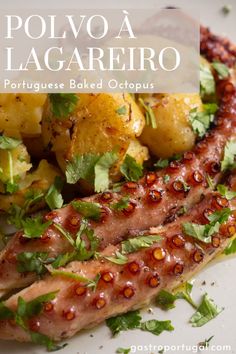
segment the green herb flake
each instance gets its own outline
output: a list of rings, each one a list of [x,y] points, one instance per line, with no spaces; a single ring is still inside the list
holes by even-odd
[[[191,236],[205,243],[211,243],[212,237],[213,234],[218,232],[221,224],[227,221],[232,212],[229,208],[225,208],[223,209],[215,212],[208,216],[208,218],[210,222],[209,224],[203,225],[188,222],[182,224],[183,232],[187,235]]]
[[[135,252],[139,250],[139,249],[151,247],[150,246],[153,244],[162,240],[162,237],[158,235],[144,235],[142,236],[141,236],[126,240],[122,242],[121,243],[121,253],[123,254],[127,254]]]
[[[127,108],[124,104],[123,106],[119,107],[115,112],[119,115],[125,115],[127,112]]]
[[[146,331],[158,336],[159,335],[164,331],[173,331],[174,329],[174,328],[169,320],[166,321],[151,320],[141,323],[141,330]]]
[[[131,156],[128,154],[126,154],[125,158],[120,168],[121,173],[123,174],[126,179],[126,180],[135,182],[139,180],[143,175],[143,167],[141,164],[137,163],[135,159]]]
[[[208,184],[208,187],[213,190],[214,190],[215,186],[214,180],[211,178],[209,174],[206,174],[206,180]]]
[[[121,347],[117,349],[116,352],[118,354],[129,354],[131,350],[130,348],[121,348]]]
[[[0,149],[6,150],[10,150],[14,149],[19,146],[22,142],[20,140],[13,138],[8,137],[3,135],[0,135]]]
[[[192,317],[191,316],[190,323],[191,323],[193,327],[200,327],[204,325],[214,318],[223,311],[223,308],[221,308],[217,307],[215,303],[211,300],[207,294],[205,294],[202,299],[201,303]]]
[[[141,97],[140,99],[139,97],[139,102],[144,109],[145,110],[146,124],[151,126],[154,129],[158,128],[157,127],[156,118],[153,110],[150,105],[146,104]]]
[[[91,183],[93,183],[95,176],[94,169],[96,164],[99,159],[99,155],[91,154],[86,154],[84,155],[80,155],[73,157],[73,158],[68,164],[67,163],[65,175],[66,174],[67,183],[72,184],[73,184],[77,183],[80,179],[84,179]]]
[[[107,319],[106,322],[107,326],[109,327],[111,331],[113,336],[117,335],[119,332],[124,331],[131,329],[140,328],[141,319],[140,312],[138,311],[131,311],[131,312],[111,318]]]
[[[50,263],[50,259],[48,259],[48,253],[46,252],[22,252],[17,255],[17,268],[18,272],[22,273],[27,272],[34,272],[38,275],[40,275],[44,274],[47,270],[44,265]]]
[[[169,163],[169,160],[167,159],[159,159],[154,165],[154,167],[160,169],[168,167]]]
[[[119,265],[123,265],[127,263],[128,263],[128,257],[127,257],[121,253],[117,251],[115,253],[115,257],[111,256],[105,256],[104,258],[111,262]]]
[[[76,94],[70,93],[58,93],[54,94],[49,94],[49,101],[50,99],[51,109],[52,113],[55,118],[62,119],[67,118],[75,109],[78,101],[78,97]]]
[[[30,217],[25,219],[26,220],[22,220],[22,223],[24,231],[24,237],[29,238],[39,238],[47,229],[52,223],[52,221],[48,221],[45,223],[42,222],[42,217],[38,216],[37,217],[31,218]]]
[[[63,181],[61,177],[60,176],[56,176],[53,185],[51,185],[45,197],[45,200],[51,210],[55,209],[60,208],[63,206],[63,198],[61,194],[61,192],[63,185]]]
[[[234,161],[236,154],[236,140],[232,139],[226,143],[224,150],[224,156],[222,161],[221,162],[221,171],[224,171],[229,170],[235,167],[235,163]]]
[[[234,241],[233,239],[224,251],[224,254],[227,255],[233,254],[236,253],[236,239],[234,239]]]
[[[114,165],[118,158],[117,154],[114,152],[106,152],[98,161],[95,166],[95,180],[94,182],[95,192],[103,192],[109,189],[109,182],[110,184],[109,177],[109,172],[110,168]]]
[[[189,120],[192,126],[192,128],[195,134],[196,134],[201,138],[205,135],[207,130],[209,129],[210,125],[214,120],[214,115],[215,113],[218,109],[218,105],[214,103],[211,103],[203,105],[204,109],[204,111],[202,112],[198,112],[196,107],[195,109],[190,110],[189,116]]]
[[[218,62],[216,62],[216,61],[212,63],[212,66],[216,71],[218,75],[219,79],[223,79],[227,78],[230,74],[229,69],[225,64]]]
[[[170,176],[168,175],[164,175],[163,180],[163,181],[166,185],[170,180]]]
[[[161,290],[158,295],[156,299],[156,303],[161,309],[165,310],[169,310],[175,308],[175,306],[176,296],[173,294],[165,290]]]
[[[206,95],[211,95],[215,94],[215,82],[214,77],[211,71],[207,66],[203,65],[201,65],[200,68],[200,89],[201,97],[203,97]]]
[[[188,302],[192,307],[196,309],[197,307],[197,306],[193,300],[191,295],[192,291],[193,285],[191,282],[187,282],[186,281],[184,290],[176,293],[175,295],[176,299],[182,299]]]
[[[230,200],[236,197],[236,192],[232,191],[231,191],[224,185],[219,184],[217,187],[217,191],[228,200]]]
[[[179,299],[182,299],[186,301],[192,306],[197,309],[197,306],[193,300],[191,296],[192,288],[193,287],[192,283],[186,281],[185,285],[185,289],[182,291],[178,292],[175,294],[173,294],[165,290],[161,290],[157,297],[156,302],[159,307],[164,310],[169,310],[175,307],[175,301]]]
[[[76,200],[78,201],[74,201],[71,203],[74,209],[86,218],[91,219],[97,221],[99,221],[101,217],[101,205],[97,203],[84,201],[80,200]]]
[[[129,205],[130,200],[128,196],[126,196],[122,197],[118,202],[112,204],[111,206],[114,210],[121,211],[127,208]]]

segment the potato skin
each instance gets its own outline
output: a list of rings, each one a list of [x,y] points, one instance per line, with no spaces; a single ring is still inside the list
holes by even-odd
[[[43,106],[46,100],[47,94],[32,94],[18,93],[14,94],[0,94],[0,133],[3,133],[8,136],[16,138],[27,137],[33,137],[37,136],[41,134],[41,127],[40,123],[42,118]]]
[[[152,108],[156,118],[157,128],[155,129],[146,125],[139,139],[142,143],[148,147],[153,156],[163,158],[167,158],[179,153],[183,153],[183,152],[193,148],[196,137],[192,129],[188,118],[190,110],[196,107],[200,111],[202,111],[202,103],[199,94],[173,94],[171,95],[156,95],[157,103]]]
[[[61,121],[51,115],[49,101],[43,116],[42,130],[44,143],[46,147],[51,147],[51,150],[55,152],[58,163],[62,170],[65,170],[66,162],[70,160],[75,156],[89,153],[100,154],[113,150],[117,151],[119,158],[116,168],[111,172],[114,177],[119,174],[118,168],[124,157],[131,143],[136,137],[140,135],[145,124],[145,119],[143,114],[138,106],[129,94],[114,94],[104,93],[100,94],[78,94],[78,102],[76,110],[68,119]],[[141,157],[139,148],[137,152]]]

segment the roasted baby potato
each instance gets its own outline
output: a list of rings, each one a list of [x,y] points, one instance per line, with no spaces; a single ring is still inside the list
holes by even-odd
[[[3,193],[5,192],[5,184],[11,180],[17,183],[25,178],[26,172],[30,170],[32,166],[30,162],[30,156],[27,151],[25,146],[22,143],[10,151],[4,149],[0,149],[0,192]]]
[[[188,118],[190,110],[194,109],[196,107],[198,111],[202,111],[202,104],[200,96],[197,94],[172,94],[170,95],[164,94],[155,96],[156,101],[152,107],[156,120],[157,127],[153,129],[151,125],[146,125],[140,137],[140,142],[147,146],[152,155],[163,158],[167,158],[175,154],[182,153],[187,150],[192,149],[194,145],[196,137],[192,129]]]
[[[8,136],[16,138],[27,137],[33,137],[37,136],[41,134],[41,126],[40,124],[42,117],[43,106],[46,100],[47,94],[24,94],[26,93],[18,94],[10,94],[0,94],[0,133],[4,134]]]
[[[135,140],[141,133],[145,124],[145,119],[139,107],[129,94],[115,94],[104,93],[100,94],[78,94],[78,103],[76,109],[70,117],[64,120],[58,119],[52,115],[49,101],[43,115],[42,127],[42,131],[45,147],[55,152],[57,160],[62,170],[65,170],[66,162],[70,160],[75,156],[89,153],[100,154],[104,153],[108,151],[116,150],[119,156],[119,160],[115,168],[112,172],[112,176],[116,177],[119,173],[119,166],[128,150],[131,142],[136,141],[132,149],[134,157],[140,162],[148,158],[148,154],[147,149],[141,147],[142,153],[140,153],[140,144]]]
[[[41,160],[36,170],[32,172],[27,173],[25,179],[19,183],[19,190],[11,195],[4,194],[0,194],[0,210],[3,211],[8,212],[13,204],[23,207],[27,196],[29,192],[34,192],[41,193],[45,195],[49,188],[53,183],[56,176],[61,176],[61,172],[54,165],[50,164],[45,160]],[[43,198],[29,211],[35,211],[41,209],[46,205]]]

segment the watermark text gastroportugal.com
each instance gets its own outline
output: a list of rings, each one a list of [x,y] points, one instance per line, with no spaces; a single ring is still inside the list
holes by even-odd
[[[173,353],[179,352],[180,353],[208,353],[219,352],[217,353],[231,352],[232,349],[231,345],[223,344],[225,345],[210,345],[207,347],[203,345],[188,345],[184,344],[174,345],[156,345],[150,344],[148,345],[131,345],[130,348],[130,353],[136,353],[140,354],[149,353]]]

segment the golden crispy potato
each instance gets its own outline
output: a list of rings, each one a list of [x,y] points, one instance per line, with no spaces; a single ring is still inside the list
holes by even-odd
[[[145,119],[139,107],[129,94],[115,94],[103,93],[101,94],[78,94],[78,103],[74,113],[67,120],[61,120],[54,118],[50,112],[50,105],[48,104],[43,116],[42,127],[43,139],[46,147],[50,147],[55,153],[60,167],[65,171],[66,161],[71,160],[74,156],[89,153],[99,154],[114,150],[118,151],[119,159],[115,169],[112,172],[112,176],[118,175],[118,167],[122,161],[130,145],[131,141],[133,141],[140,135],[145,124]],[[143,159],[147,159],[148,154],[146,148],[141,155],[139,147],[136,152],[139,156],[139,162]],[[141,146],[136,142],[136,147]]]
[[[26,137],[33,137],[41,134],[41,126],[40,124],[42,117],[43,106],[46,100],[46,94],[27,94],[24,93],[20,94],[0,94],[0,133],[3,133],[8,136],[17,138]]]
[[[17,206],[23,207],[26,199],[24,198],[27,196],[27,192],[32,191],[39,192],[45,195],[49,188],[53,183],[56,176],[61,176],[61,173],[58,168],[50,164],[45,160],[41,160],[36,170],[32,172],[27,173],[25,179],[19,183],[19,189],[15,194],[9,195],[0,194],[0,210],[8,212],[10,207],[14,204],[19,205]],[[45,207],[45,202],[43,198],[37,205],[35,205],[31,211],[35,211]]]
[[[197,94],[176,94],[168,95],[166,94],[162,95],[155,95],[156,101],[155,106],[152,107],[156,120],[157,128],[155,129],[148,125],[146,125],[140,137],[140,141],[149,148],[149,150],[155,157],[167,158],[175,154],[180,153],[193,148],[196,136],[192,130],[191,125],[188,119],[190,110],[196,107],[198,111],[202,111],[202,104],[200,96]]]
[[[2,182],[0,185],[0,192],[4,193],[5,189],[4,184],[8,182],[11,178],[15,181],[19,181],[25,178],[26,172],[29,171],[32,166],[30,162],[30,157],[24,145],[20,144],[15,148],[10,151],[6,150],[0,149],[0,181]]]

